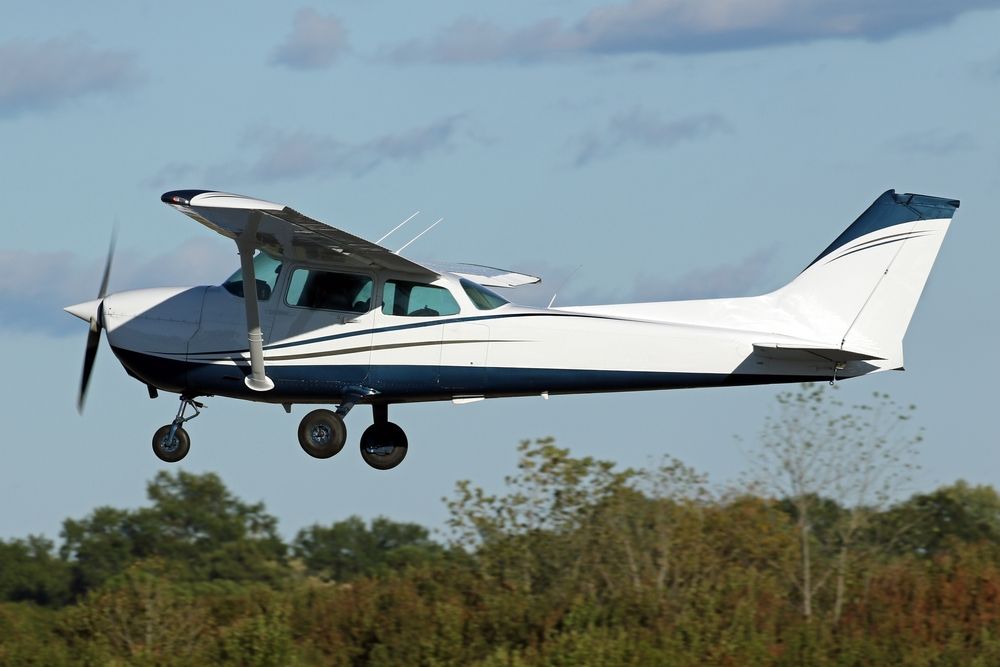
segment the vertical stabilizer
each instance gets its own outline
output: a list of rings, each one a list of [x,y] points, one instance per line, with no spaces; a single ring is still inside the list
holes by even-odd
[[[842,349],[868,352],[902,364],[902,340],[939,249],[959,203],[955,200],[914,194],[897,194],[891,189],[882,195],[793,281],[773,294],[777,306],[814,332],[816,339],[838,343]]]

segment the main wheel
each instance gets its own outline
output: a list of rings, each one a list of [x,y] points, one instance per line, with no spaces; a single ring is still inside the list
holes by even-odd
[[[186,456],[190,448],[190,439],[186,431],[180,426],[176,427],[172,440],[168,441],[172,425],[168,424],[157,429],[152,440],[152,447],[155,455],[164,462],[173,463],[178,462]]]
[[[300,423],[298,431],[298,439],[303,450],[312,457],[324,459],[331,457],[341,451],[346,441],[347,435],[347,430],[342,418],[334,412],[324,409],[318,409],[307,414]]]
[[[378,470],[387,470],[395,467],[401,463],[406,456],[408,444],[404,431],[397,425],[391,422],[385,422],[370,425],[361,436],[360,449],[362,457],[367,464]]]

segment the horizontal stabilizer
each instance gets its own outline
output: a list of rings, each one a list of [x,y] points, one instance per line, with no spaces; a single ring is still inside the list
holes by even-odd
[[[867,353],[828,346],[814,345],[801,345],[781,343],[755,343],[753,347],[755,353],[768,358],[791,361],[814,361],[818,358],[832,362],[838,362],[884,360],[884,358]]]
[[[487,287],[510,288],[539,283],[541,278],[508,270],[474,264],[462,263],[443,263],[433,262],[424,265],[440,272],[447,272],[472,281]]]

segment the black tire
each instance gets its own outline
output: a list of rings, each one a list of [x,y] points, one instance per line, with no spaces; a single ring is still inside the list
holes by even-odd
[[[311,456],[322,459],[329,458],[340,452],[343,448],[347,438],[347,430],[342,418],[334,412],[324,409],[318,409],[307,414],[300,423],[298,431],[298,437],[300,445],[305,452]]]
[[[404,431],[397,424],[390,422],[385,422],[380,424],[374,424],[368,427],[362,435],[360,443],[360,449],[362,457],[369,466],[379,470],[387,470],[395,467],[401,463],[407,454],[408,442]]]
[[[180,426],[176,428],[172,442],[168,444],[167,441],[172,425],[168,424],[157,429],[152,440],[152,448],[156,456],[161,460],[168,463],[175,463],[181,460],[188,454],[190,447],[190,438],[186,431]]]

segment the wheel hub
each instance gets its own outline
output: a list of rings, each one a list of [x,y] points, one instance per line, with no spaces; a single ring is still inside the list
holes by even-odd
[[[321,424],[313,427],[310,433],[310,438],[316,446],[324,446],[330,443],[332,436],[332,429],[326,425]]]
[[[172,439],[168,435],[164,435],[160,442],[160,449],[166,453],[171,454],[175,452],[180,445],[179,439],[175,434]]]

